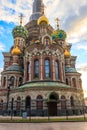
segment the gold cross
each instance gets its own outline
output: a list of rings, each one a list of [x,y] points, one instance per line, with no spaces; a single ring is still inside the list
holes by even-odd
[[[56,21],[57,29],[59,29],[59,21],[61,21],[57,18],[54,20]]]
[[[19,17],[20,19],[20,26],[22,26],[22,22],[23,18],[24,17],[22,13],[21,13]]]
[[[44,15],[44,12],[45,6],[42,2],[41,9],[42,15]]]

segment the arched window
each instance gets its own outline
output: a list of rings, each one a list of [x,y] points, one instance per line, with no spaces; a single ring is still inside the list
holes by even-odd
[[[16,105],[17,110],[20,110],[21,106],[21,100],[20,96],[18,97],[17,98],[17,107]]]
[[[0,110],[3,110],[3,100],[1,98],[0,103]]]
[[[31,107],[31,97],[29,96],[26,97],[25,105],[26,109]]]
[[[19,80],[19,86],[21,86],[23,81],[22,77],[20,77]]]
[[[14,76],[11,76],[10,79],[11,86],[14,86],[14,82],[15,80]]]
[[[69,85],[68,78],[66,78],[66,84]]]
[[[82,88],[82,82],[80,78],[79,81],[79,87]]]
[[[30,64],[31,63],[27,62],[27,82],[29,80],[30,68]]]
[[[39,62],[40,61],[36,60],[34,62],[34,78],[39,78]]]
[[[72,78],[72,87],[76,87],[76,79],[74,78]]]
[[[65,67],[64,69],[64,64],[62,62],[62,76],[64,81],[64,75],[65,77],[64,73]]]
[[[47,58],[45,61],[45,78],[50,78],[50,62]]]
[[[6,77],[4,77],[3,82],[3,87],[5,87],[6,83]]]
[[[71,107],[75,106],[74,105],[74,99],[72,95],[70,98]]]
[[[65,110],[66,108],[66,100],[65,96],[62,95],[61,98],[61,110]]]
[[[59,78],[59,66],[58,61],[55,61],[55,68],[56,80],[60,79]]]
[[[41,95],[37,96],[37,109],[43,109],[43,99]]]

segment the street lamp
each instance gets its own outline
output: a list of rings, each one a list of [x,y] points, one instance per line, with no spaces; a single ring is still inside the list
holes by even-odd
[[[6,111],[8,111],[9,98],[10,92],[11,82],[8,78],[9,83],[7,89],[7,100],[6,107]]]

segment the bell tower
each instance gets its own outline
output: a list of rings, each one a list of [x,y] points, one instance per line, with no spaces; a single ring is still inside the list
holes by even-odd
[[[30,21],[35,20],[37,20],[42,14],[41,9],[42,3],[43,5],[43,0],[34,0],[33,3],[33,11],[31,16],[30,17]]]

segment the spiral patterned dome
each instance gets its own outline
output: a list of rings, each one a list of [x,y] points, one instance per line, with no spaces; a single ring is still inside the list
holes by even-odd
[[[28,32],[25,27],[24,27],[20,25],[21,26],[17,26],[13,29],[12,33],[14,38],[20,36],[18,37],[22,37],[26,39],[28,36]]]
[[[65,40],[67,36],[65,31],[63,30],[57,29],[59,30],[55,30],[52,35],[52,39],[54,40],[57,39]]]

